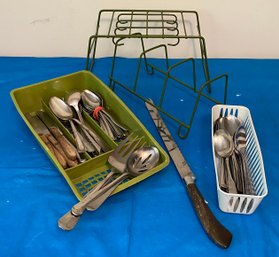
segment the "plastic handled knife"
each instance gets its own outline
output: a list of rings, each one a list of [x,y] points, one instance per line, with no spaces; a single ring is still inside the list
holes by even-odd
[[[187,190],[197,215],[204,229],[209,237],[219,246],[223,248],[228,248],[230,244],[232,239],[232,235],[215,217],[209,208],[203,197],[199,191],[195,183],[195,179],[194,175],[183,156],[165,124],[162,119],[157,109],[152,105],[153,103],[151,99],[148,99],[150,103],[146,102],[146,106],[157,129],[181,177],[185,181]]]

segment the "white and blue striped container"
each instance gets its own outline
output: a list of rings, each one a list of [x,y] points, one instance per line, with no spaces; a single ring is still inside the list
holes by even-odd
[[[252,214],[256,209],[262,200],[268,193],[263,162],[260,146],[257,137],[254,127],[250,112],[248,108],[242,106],[226,105],[215,105],[212,109],[212,145],[214,162],[216,178],[217,188],[219,207],[222,211],[230,213],[243,214]],[[232,115],[236,116],[241,120],[244,127],[246,131],[247,136],[246,153],[246,158],[248,167],[248,171],[250,174],[252,182],[256,195],[234,194],[229,193],[222,191],[218,183],[219,179],[218,178],[220,170],[220,163],[219,159],[216,155],[213,142],[214,126],[215,122],[220,116],[220,115],[224,116],[228,115]]]

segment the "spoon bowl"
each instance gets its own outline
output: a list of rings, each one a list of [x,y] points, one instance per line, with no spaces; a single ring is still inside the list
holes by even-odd
[[[157,148],[153,146],[147,146],[138,149],[131,154],[127,162],[127,169],[130,174],[136,176],[141,174],[146,171],[151,169],[157,165],[159,161],[160,156],[159,152]]]
[[[226,131],[222,129],[218,129],[214,134],[213,138],[214,148],[217,154],[218,155],[223,158],[226,158],[230,156],[233,152],[234,146],[232,138]]]
[[[81,99],[81,93],[79,92],[74,92],[70,94],[67,99],[67,103],[68,105],[73,107],[75,110],[77,114],[78,118],[82,123],[83,121],[83,117],[82,119],[81,111],[79,105],[79,103]]]
[[[235,133],[241,124],[241,122],[239,118],[233,115],[229,115],[224,117],[224,125],[223,129],[224,129],[232,136],[234,136]]]
[[[67,121],[73,118],[73,112],[69,105],[68,105],[61,99],[55,96],[54,96],[50,98],[49,103],[50,108],[55,115],[62,120]]]
[[[102,101],[101,101],[100,97],[91,91],[86,89],[87,90],[83,90],[83,92],[81,94],[81,99],[84,106],[88,111],[92,111],[97,107],[101,105],[102,105]]]

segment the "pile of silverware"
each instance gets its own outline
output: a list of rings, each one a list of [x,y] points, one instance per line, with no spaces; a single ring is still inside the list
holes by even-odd
[[[252,182],[247,163],[246,152],[247,135],[245,127],[247,120],[243,122],[236,116],[228,113],[221,110],[219,118],[215,121],[214,126],[214,130],[213,141],[215,152],[217,156],[218,160],[219,171],[218,175],[219,183],[220,188],[225,192],[234,194],[238,194],[255,195],[255,190],[254,190]]]
[[[128,130],[115,121],[111,115],[105,110],[104,106],[104,102],[101,96],[89,90],[83,90],[81,94],[81,101],[85,111],[86,111],[98,122],[101,127],[105,132],[108,135],[114,140],[120,140],[126,137],[127,135]]]
[[[81,92],[74,92],[65,97],[65,100],[53,95],[49,100],[49,107],[52,112],[60,121],[64,126],[73,136],[75,145],[71,144],[48,113],[42,110],[35,113],[28,113],[26,116],[30,123],[60,164],[64,169],[76,166],[78,163],[82,163],[86,160],[82,154],[87,153],[92,157],[97,156],[104,152],[110,150],[106,142],[89,126],[85,123],[82,112],[84,110],[89,113],[91,117],[95,119],[103,130],[111,139],[117,141],[122,140],[128,135],[128,130],[116,122],[107,111],[104,110],[102,97],[88,90],[84,90]]]
[[[109,156],[108,161],[112,169],[105,178],[89,191],[82,200],[73,206],[70,211],[69,211],[59,219],[58,223],[59,227],[65,230],[72,230],[75,226],[85,210],[94,211],[100,207],[116,188],[120,184],[128,177],[136,177],[151,169],[157,165],[160,158],[160,154],[157,148],[153,146],[146,146],[146,143],[143,137],[133,136],[135,135],[131,134],[123,140],[114,150]]]

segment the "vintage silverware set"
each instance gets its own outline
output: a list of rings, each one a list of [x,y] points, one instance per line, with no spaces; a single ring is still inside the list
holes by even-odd
[[[220,116],[215,122],[214,127],[214,131],[213,140],[215,151],[219,161],[219,185],[222,190],[228,193],[237,194],[255,195],[255,190],[254,190],[250,174],[248,170],[246,155],[246,151],[247,135],[245,127],[247,120],[243,122],[235,115],[229,114],[228,112],[224,113],[220,112]]]

